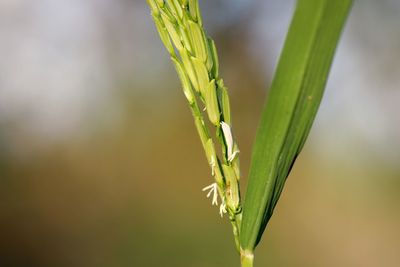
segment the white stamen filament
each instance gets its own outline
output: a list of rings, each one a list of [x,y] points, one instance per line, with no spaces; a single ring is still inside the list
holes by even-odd
[[[230,126],[226,123],[224,122],[220,122],[221,126],[224,136],[227,148],[228,160],[230,162],[232,162],[235,158],[236,156],[239,152],[239,150],[237,150],[233,151],[234,147],[234,143],[232,133]]]
[[[216,165],[215,160],[213,155],[211,158],[210,164],[212,173],[212,176],[216,175],[215,174],[215,167]]]
[[[227,213],[226,206],[225,202],[224,204],[223,202],[220,206],[219,212],[222,219],[224,213]]]
[[[208,199],[212,194],[213,196],[212,201],[212,205],[218,205],[218,194],[217,185],[216,183],[212,183],[212,184],[203,188],[202,191],[206,191],[209,190],[209,191],[206,196],[207,196]]]

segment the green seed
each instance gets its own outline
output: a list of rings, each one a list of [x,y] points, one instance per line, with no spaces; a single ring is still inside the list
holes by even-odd
[[[171,58],[172,60],[175,65],[176,69],[181,81],[184,93],[188,101],[191,105],[194,103],[195,99],[195,97],[191,88],[191,86],[190,81],[185,72],[182,66],[182,65],[176,58],[172,57]]]
[[[240,197],[238,184],[238,180],[236,176],[235,172],[230,166],[223,164],[222,166],[223,170],[226,180],[226,185],[227,205],[235,214],[239,209]]]
[[[160,12],[159,14],[159,10],[158,7],[155,1],[153,0],[147,0],[148,3],[150,7],[152,12],[153,12],[155,16],[159,16]]]
[[[188,22],[189,27],[189,31],[191,34],[192,43],[194,48],[195,56],[200,59],[205,63],[207,59],[207,50],[204,33],[198,24],[192,21]]]
[[[189,5],[189,10],[191,18],[195,21],[198,21],[199,17],[199,11],[198,0],[190,0],[188,1]]]
[[[168,33],[160,18],[160,17],[154,15],[154,13],[153,12],[152,16],[159,34],[160,38],[162,41],[167,50],[170,54],[174,54],[174,49],[172,44]]]
[[[217,78],[218,78],[219,74],[219,63],[216,46],[215,47],[215,43],[212,39],[208,38],[208,46],[211,53],[209,53],[209,56],[211,56],[213,62],[211,71],[214,77]],[[209,58],[208,60],[210,60]]]
[[[240,175],[241,177],[240,170],[240,162],[239,157],[234,157],[236,158],[232,161],[232,165],[231,165],[234,171],[238,181],[240,180]],[[238,149],[236,142],[234,145],[234,150],[235,148],[238,152]]]
[[[181,20],[183,16],[183,12],[180,3],[176,0],[166,0],[167,4],[171,11],[174,15],[175,17],[179,17]]]
[[[182,49],[183,47],[180,36],[179,35],[177,31],[176,27],[170,20],[165,13],[161,13],[161,16],[165,26],[173,42],[177,49]]]
[[[194,67],[191,60],[187,50],[183,48],[179,50],[179,53],[181,57],[183,65],[190,80],[193,86],[198,93],[199,91],[199,85]]]
[[[228,92],[226,88],[227,87],[222,87],[218,86],[218,93],[219,101],[222,111],[223,118],[226,124],[227,123],[228,125],[232,125],[231,124],[230,106]]]
[[[213,68],[213,58],[211,48],[209,42],[209,38],[206,38],[206,45],[207,53],[206,66],[209,73],[213,76],[214,76],[214,74],[212,70]]]
[[[209,76],[206,68],[204,63],[199,59],[197,58],[191,57],[191,60],[193,64],[196,74],[198,82],[198,86],[199,86],[198,90],[201,94],[204,99],[206,96],[204,92],[208,86],[209,84]]]
[[[195,122],[196,128],[200,137],[200,139],[202,143],[203,147],[206,152],[207,148],[207,142],[209,138],[204,122],[201,117],[195,117]]]
[[[162,8],[164,7],[164,0],[156,0],[159,6]]]
[[[213,142],[213,141],[210,137],[207,141],[206,146],[206,153],[207,159],[210,165],[211,165],[212,170],[212,174],[214,177],[215,171],[215,167],[217,163],[217,158],[215,148]]]
[[[206,107],[210,122],[215,125],[219,125],[220,121],[220,113],[218,103],[216,88],[215,84],[215,80],[212,80],[207,87],[205,95],[205,99]]]
[[[181,0],[182,7],[185,8],[186,8],[188,1],[189,0]]]
[[[171,11],[170,9],[165,6],[164,8],[159,8],[160,14],[163,14],[165,16],[174,24],[178,23],[175,16],[174,15]]]
[[[186,30],[184,27],[180,26],[179,28],[181,37],[182,37],[183,44],[186,49],[187,49],[190,54],[193,54],[193,51],[191,42]]]

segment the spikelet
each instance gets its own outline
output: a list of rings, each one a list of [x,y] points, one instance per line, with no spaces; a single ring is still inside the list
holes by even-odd
[[[157,5],[155,1],[156,0],[147,0],[148,3],[152,12],[152,14],[156,15],[154,16],[159,16],[159,10]]]
[[[153,18],[154,21],[159,34],[160,38],[162,41],[167,50],[171,55],[174,54],[174,49],[169,36],[168,32],[165,27],[160,17],[155,15],[156,14],[152,14]]]
[[[177,0],[166,0],[166,2],[169,8],[175,17],[182,19],[183,15],[183,11],[181,6]]]
[[[206,108],[210,122],[216,126],[218,126],[220,122],[220,113],[218,103],[215,81],[216,80],[212,80],[207,87],[205,93],[205,98]]]
[[[197,92],[200,92],[199,85],[197,78],[196,71],[191,60],[188,52],[186,49],[182,48],[179,52],[180,55],[183,63],[183,65],[191,82],[193,86]]]
[[[230,106],[228,92],[225,86],[218,86],[218,95],[219,101],[222,111],[222,115],[225,123],[226,123],[229,125],[231,125],[231,121]]]
[[[177,30],[178,30],[176,25],[171,21],[169,15],[168,17],[165,13],[161,13],[161,17],[167,30],[174,44],[177,49],[183,49],[183,47],[180,36]]]
[[[191,33],[191,37],[192,43],[194,48],[195,56],[205,63],[207,59],[207,55],[208,51],[207,52],[206,42],[205,38],[204,33],[198,24],[194,22],[189,20],[188,25],[189,23],[189,32]]]
[[[198,86],[197,91],[199,91],[202,97],[205,98],[205,91],[209,84],[209,75],[206,68],[205,64],[199,59],[194,57],[191,57],[191,61],[195,70],[198,83]]]
[[[190,81],[185,72],[182,66],[181,62],[180,62],[176,59],[173,57],[171,57],[172,60],[176,68],[176,70],[180,78],[182,85],[184,93],[190,105],[192,105],[195,101],[195,97],[192,90]]]
[[[215,78],[218,78],[219,76],[219,63],[218,59],[217,50],[215,44],[215,43],[212,39],[208,38],[208,44],[210,52],[209,55],[212,58],[207,60],[211,60],[213,64],[212,65],[212,69],[210,70]]]
[[[189,10],[191,18],[196,22],[197,22],[202,26],[201,18],[200,13],[199,7],[198,0],[189,0],[188,2],[189,6]]]

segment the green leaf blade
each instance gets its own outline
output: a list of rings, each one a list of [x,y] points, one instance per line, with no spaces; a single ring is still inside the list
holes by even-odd
[[[321,100],[334,54],[343,26],[351,6],[352,0],[299,0],[296,9],[285,43],[263,113],[257,134],[253,152],[246,197],[243,209],[243,217],[240,236],[241,247],[243,251],[253,251],[260,239],[282,191],[285,181],[296,158],[303,146],[313,122]]]

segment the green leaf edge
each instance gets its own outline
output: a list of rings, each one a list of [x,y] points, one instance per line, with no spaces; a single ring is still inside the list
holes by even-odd
[[[260,239],[271,216],[281,193],[286,179],[297,156],[301,151],[313,122],[321,100],[332,61],[341,32],[351,7],[352,0],[299,0],[291,24],[270,90],[264,107],[253,150],[252,159],[246,196],[243,207],[243,217],[240,234],[240,243],[242,251],[253,251]]]

